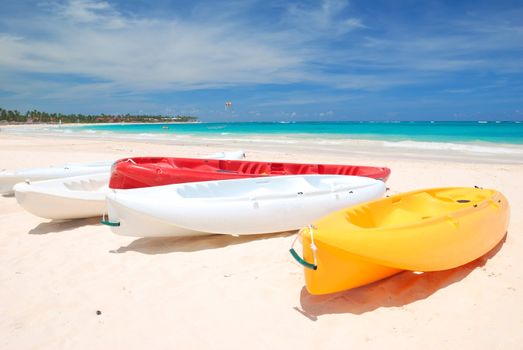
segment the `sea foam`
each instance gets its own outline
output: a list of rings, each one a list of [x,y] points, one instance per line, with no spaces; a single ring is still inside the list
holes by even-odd
[[[445,150],[452,151],[467,152],[485,154],[500,154],[523,155],[523,147],[513,146],[505,146],[497,145],[493,146],[489,145],[472,144],[450,143],[430,142],[408,141],[400,141],[396,142],[384,141],[383,143],[384,147],[394,148],[431,150],[438,151]]]

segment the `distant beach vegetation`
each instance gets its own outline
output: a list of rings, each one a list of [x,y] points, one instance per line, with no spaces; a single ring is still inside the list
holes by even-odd
[[[181,115],[173,116],[151,115],[133,115],[129,114],[121,115],[108,115],[104,114],[96,115],[71,114],[51,113],[43,112],[35,110],[29,111],[22,113],[16,110],[9,110],[0,108],[0,123],[16,124],[47,123],[53,124],[68,123],[160,123],[183,122],[197,122],[199,118],[192,116],[185,116]]]

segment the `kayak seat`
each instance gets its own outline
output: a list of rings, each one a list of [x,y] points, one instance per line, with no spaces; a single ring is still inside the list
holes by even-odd
[[[282,163],[270,163],[270,173],[273,174],[283,174],[287,171]]]
[[[449,200],[445,197],[441,198],[430,193],[426,192],[416,193],[416,194],[392,198],[387,201],[374,202],[362,207],[360,206],[353,210],[348,210],[346,219],[354,225],[364,228],[370,228],[385,227],[400,222],[407,224],[426,219],[440,216],[463,207],[463,205],[470,205],[470,203],[461,203],[454,200]]]
[[[475,191],[473,194],[469,192],[464,192],[459,189],[453,189],[451,190],[440,191],[433,194],[434,197],[442,201],[465,204],[466,203],[476,203],[484,200],[489,197],[489,190],[483,190]]]
[[[195,167],[193,169],[198,171],[213,172],[220,170],[212,166],[206,164],[202,164]]]

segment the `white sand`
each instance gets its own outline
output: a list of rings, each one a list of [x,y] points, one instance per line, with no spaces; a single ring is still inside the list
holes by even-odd
[[[0,349],[203,349],[266,348],[319,349],[393,348],[412,349],[521,349],[523,342],[523,229],[523,165],[503,164],[502,158],[467,161],[422,160],[425,154],[388,156],[351,155],[350,150],[341,149],[328,155],[322,150],[293,148],[284,152],[263,145],[212,143],[164,145],[141,142],[81,140],[25,137],[0,134],[0,168],[15,168],[146,155],[199,156],[219,151],[244,149],[251,160],[279,160],[389,166],[393,170],[388,185],[392,194],[419,188],[446,186],[479,186],[498,189],[506,195],[511,205],[512,216],[506,241],[485,257],[457,269],[416,275],[409,272],[354,290],[321,297],[309,295],[304,288],[302,268],[294,262],[288,251],[295,232],[250,237],[212,236],[197,238],[139,239],[116,236],[94,219],[60,222],[44,220],[23,211],[13,198],[0,197]]]

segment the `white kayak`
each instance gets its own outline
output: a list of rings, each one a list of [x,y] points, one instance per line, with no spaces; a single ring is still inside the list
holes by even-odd
[[[141,237],[166,236],[190,236],[206,234],[222,234],[243,235],[279,232],[298,229],[331,212],[350,206],[379,198],[385,193],[386,187],[382,181],[364,177],[332,175],[300,175],[187,183],[126,190],[109,190],[107,197],[108,218],[102,222],[107,225],[117,234]]]
[[[218,152],[205,157],[204,158],[216,159],[233,160],[240,160],[245,158],[245,154],[244,151],[238,151]]]
[[[74,219],[101,216],[106,212],[105,196],[108,190],[108,185],[110,177],[110,169],[112,161],[107,163],[108,167],[105,172],[94,173],[85,175],[59,178],[34,182],[29,180],[16,184],[13,189],[17,202],[26,210],[32,214],[41,217],[49,219]],[[243,151],[236,151],[232,152],[220,152],[208,156],[205,158],[222,159],[243,159],[245,155]]]
[[[47,180],[32,182],[24,182],[16,184],[14,188],[16,199],[19,205],[32,214],[41,217],[49,219],[70,219],[100,216],[106,211],[105,196],[108,191],[108,186],[110,175],[109,171],[104,173],[94,174]]]
[[[0,171],[0,194],[13,194],[13,186],[17,183],[25,181],[36,181],[60,178],[97,173],[109,173],[112,165],[114,161],[97,161],[99,162],[81,163],[70,163],[62,165],[38,168],[30,168],[13,171],[3,170]]]

